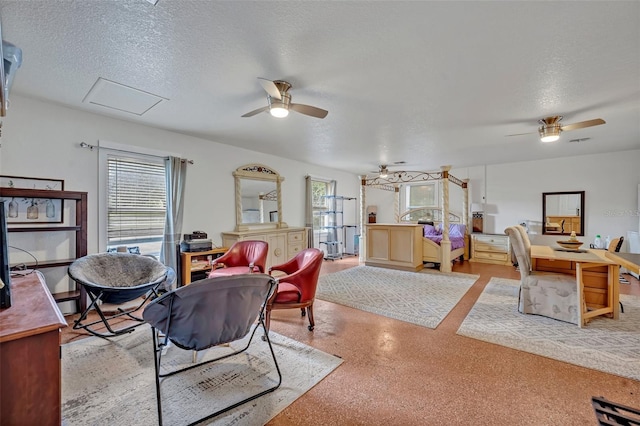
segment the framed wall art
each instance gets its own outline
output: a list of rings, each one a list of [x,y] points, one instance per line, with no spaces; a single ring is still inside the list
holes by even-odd
[[[0,199],[5,205],[5,210],[8,224],[41,223],[63,223],[63,199],[57,199],[38,198],[30,197],[16,197],[6,198]],[[0,175],[0,187],[8,188],[27,189],[50,190],[64,190],[64,181],[56,179],[35,178]]]

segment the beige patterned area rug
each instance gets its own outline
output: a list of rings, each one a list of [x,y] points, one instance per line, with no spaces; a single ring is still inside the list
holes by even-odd
[[[158,425],[151,331],[148,326],[141,326],[133,333],[106,340],[94,337],[62,346],[62,408],[63,426],[82,425]],[[262,341],[259,329],[248,352],[165,379],[162,383],[163,419],[165,425],[184,425],[210,414],[226,404],[238,401],[251,394],[252,388],[272,387],[276,382],[277,377],[267,343]],[[270,336],[283,378],[281,386],[275,391],[201,424],[222,425],[263,425],[339,366],[341,359],[272,332]],[[163,359],[175,365],[191,362],[192,351],[183,351],[172,345]],[[230,349],[222,346],[199,352],[199,360],[212,357]],[[231,344],[233,348],[242,348],[240,341]]]
[[[369,266],[360,266],[342,271],[322,276],[319,282],[316,297],[320,299],[430,328],[436,328],[480,276],[458,273],[447,274],[434,271],[408,272]]]
[[[625,308],[618,321],[603,317],[595,318],[585,327],[581,329],[576,325],[536,315],[525,315],[518,312],[517,308],[519,281],[499,278],[492,278],[459,329],[457,334],[597,370],[633,379],[640,380],[640,300],[637,296],[621,295],[620,299]]]

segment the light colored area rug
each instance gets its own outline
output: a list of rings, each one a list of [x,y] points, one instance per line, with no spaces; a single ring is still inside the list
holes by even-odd
[[[456,273],[446,274],[433,271],[411,272],[368,266],[359,266],[320,277],[316,297],[320,299],[434,329],[446,316],[479,277],[475,275]]]
[[[150,328],[142,325],[134,333],[114,338],[110,341],[94,337],[62,346],[62,425],[158,425],[154,369]],[[255,387],[271,387],[277,382],[277,376],[267,343],[261,340],[259,329],[247,353],[167,378],[162,383],[163,419],[165,425],[185,425],[215,411],[229,402],[236,402],[251,394]],[[334,370],[341,363],[341,359],[275,333],[271,331],[270,335],[283,378],[282,384],[276,391],[249,402],[202,424],[225,425],[263,425]],[[172,346],[163,358],[163,366],[167,360],[175,365],[191,362],[192,353]],[[199,360],[212,357],[222,352],[229,352],[230,348],[219,347],[199,352]],[[242,348],[240,341],[232,344],[232,348]]]
[[[621,294],[620,299],[624,306],[624,311],[617,320],[601,317],[593,319],[586,327],[581,329],[576,325],[536,315],[526,315],[518,313],[517,306],[519,281],[499,278],[492,278],[459,329],[457,334],[597,370],[633,379],[640,380],[640,298]]]

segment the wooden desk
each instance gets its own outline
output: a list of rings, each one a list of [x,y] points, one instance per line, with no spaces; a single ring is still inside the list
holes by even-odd
[[[211,270],[212,268],[211,261],[221,256],[228,251],[227,246],[206,251],[198,252],[181,252],[181,280],[180,285],[184,286],[189,284],[193,281],[206,278]]]
[[[614,252],[605,252],[606,257],[612,260],[622,266],[635,273],[640,274],[640,254],[636,253]]]
[[[552,247],[532,245],[531,249],[532,269],[536,271],[544,271],[564,273],[576,276],[579,301],[583,307],[580,311],[579,322],[582,327],[590,318],[601,315],[606,315],[615,319],[619,319],[619,265],[607,257],[605,250],[590,250],[583,252],[556,251]]]
[[[38,274],[34,273],[23,277],[11,279],[12,307],[0,311],[0,425],[61,425],[61,372],[60,349],[60,328],[68,326],[44,281]]]

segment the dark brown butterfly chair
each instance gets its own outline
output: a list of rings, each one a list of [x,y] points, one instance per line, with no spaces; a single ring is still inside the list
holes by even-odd
[[[225,276],[239,274],[245,274],[253,272],[260,273],[265,273],[268,251],[268,243],[264,241],[254,240],[243,240],[233,244],[225,254],[215,259],[212,263],[212,269],[208,277],[210,278],[220,276]]]
[[[610,243],[607,249],[610,252],[620,252],[622,245],[624,241],[624,237],[622,235],[621,237],[613,239]],[[624,308],[622,302],[619,302],[621,313],[624,313]],[[620,273],[619,280],[622,283],[624,279]]]
[[[309,320],[308,330],[312,331],[315,325],[313,315],[313,305],[320,271],[324,255],[321,250],[314,248],[309,248],[301,251],[289,261],[281,265],[273,266],[268,270],[271,275],[275,271],[281,271],[287,275],[275,277],[279,280],[277,290],[270,299],[267,304],[266,311],[266,326],[268,331],[270,324],[270,315],[272,310],[279,309],[285,309],[300,308],[304,317],[306,308]]]
[[[613,402],[603,397],[598,397],[594,396],[592,399],[592,404],[596,417],[598,425],[615,426],[615,425],[626,426],[635,426],[640,425],[640,409]]]
[[[160,426],[162,422],[162,412],[160,379],[209,364],[242,353],[248,349],[259,326],[262,326],[265,335],[263,339],[268,343],[278,377],[273,386],[251,395],[231,405],[217,410],[213,413],[191,423],[195,424],[218,415],[273,391],[280,386],[282,378],[278,364],[265,327],[264,312],[267,300],[275,290],[276,281],[267,274],[243,274],[237,275],[204,279],[165,294],[155,300],[146,307],[143,317],[152,327],[155,362],[157,407]],[[170,341],[183,350],[197,351],[240,340],[252,332],[246,347],[216,358],[169,371],[171,363],[162,367],[162,353]],[[215,371],[213,367],[204,371]],[[257,318],[258,324],[253,328]]]
[[[85,289],[91,301],[89,305],[74,323],[73,329],[81,328],[92,334],[101,337],[110,337],[131,332],[138,326],[143,323],[143,319],[132,314],[141,308],[152,297],[157,296],[161,285],[167,281],[175,280],[175,272],[158,261],[150,257],[136,254],[124,253],[100,253],[85,256],[75,260],[68,268],[68,275]],[[108,303],[118,305],[135,300],[146,295],[138,306],[124,309],[118,308],[116,314],[106,315],[101,308],[101,303]],[[133,325],[114,330],[109,321],[123,316],[137,322]],[[94,308],[100,319],[89,323],[82,323]],[[101,332],[91,327],[101,322],[108,332]]]

